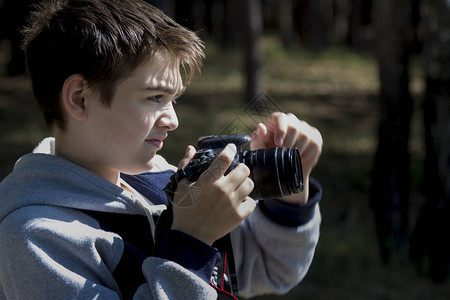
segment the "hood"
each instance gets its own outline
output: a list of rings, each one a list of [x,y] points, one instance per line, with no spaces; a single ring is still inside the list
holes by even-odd
[[[20,158],[17,162],[12,173],[0,183],[0,222],[8,215],[21,207],[33,205],[49,205],[79,209],[135,214],[145,214],[136,202],[135,198],[130,193],[87,170],[69,161],[51,154],[31,153]]]

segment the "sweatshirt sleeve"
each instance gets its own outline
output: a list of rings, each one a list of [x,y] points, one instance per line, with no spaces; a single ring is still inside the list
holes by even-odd
[[[143,272],[147,283],[140,286],[134,298],[135,299],[178,299],[182,300],[187,299],[217,299],[216,292],[209,283],[216,261],[220,259],[220,255],[216,249],[182,232],[174,230],[168,230],[165,235],[156,257],[150,257],[145,260],[143,266]]]
[[[103,233],[93,240],[92,236],[100,234],[97,229],[77,222],[74,215],[75,211],[49,206],[28,206],[19,209],[7,216],[0,224],[0,295],[0,299],[73,299],[77,298],[86,299],[119,299],[119,292],[110,270],[117,264],[120,258],[121,245],[113,234]],[[108,245],[113,245],[114,251],[107,252],[102,250],[111,249]]]
[[[167,230],[164,236],[164,239],[157,255],[159,257],[175,262],[189,270],[201,278],[208,284],[213,274],[214,267],[220,258],[218,250],[191,236],[176,230]]]
[[[251,216],[246,219],[242,224],[231,233],[232,242],[237,272],[239,292],[239,296],[248,297],[269,293],[274,294],[285,294],[299,283],[305,276],[313,259],[315,248],[318,242],[321,217],[318,202],[321,196],[321,188],[318,182],[310,179],[310,198],[305,207],[294,207],[281,203],[259,204]],[[282,215],[288,217],[283,220]]]
[[[322,198],[322,190],[320,185],[314,178],[310,178],[310,197],[305,205],[299,205],[287,203],[276,199],[274,199],[267,201],[259,201],[258,205],[263,213],[271,220],[281,225],[293,227],[304,225],[313,219],[316,206]]]
[[[95,220],[75,210],[46,206],[28,206],[15,211],[3,220],[0,224],[0,290],[0,299],[98,299],[112,300],[121,298],[119,289],[112,273],[119,262],[123,251],[123,242],[117,234],[101,230],[95,225]],[[217,296],[215,290],[197,275],[175,262],[162,258],[150,257],[145,260],[142,269],[146,282],[139,287],[133,299],[213,299]]]

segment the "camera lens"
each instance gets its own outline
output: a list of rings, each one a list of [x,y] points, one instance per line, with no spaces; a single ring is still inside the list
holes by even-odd
[[[250,176],[254,183],[254,189],[249,196],[255,199],[262,199],[273,198],[291,195],[293,193],[297,193],[303,190],[303,177],[300,156],[297,148],[291,148],[275,147],[277,148],[262,149],[251,151],[244,151],[239,154],[239,161],[247,165],[250,170]]]

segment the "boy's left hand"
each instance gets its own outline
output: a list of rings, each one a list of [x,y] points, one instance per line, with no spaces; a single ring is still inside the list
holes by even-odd
[[[303,192],[294,194],[286,197],[280,198],[280,200],[290,203],[306,204],[309,194],[309,177],[312,170],[317,163],[322,151],[323,140],[319,131],[305,122],[300,120],[294,115],[290,113],[286,114],[280,112],[276,112],[271,114],[266,124],[260,123],[252,134],[250,145],[251,150],[276,147],[294,148],[298,148],[301,158],[302,166],[303,170],[304,188]]]

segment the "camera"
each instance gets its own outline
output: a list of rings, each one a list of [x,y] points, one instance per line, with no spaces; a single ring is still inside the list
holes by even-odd
[[[265,149],[251,150],[243,150],[243,146],[250,141],[250,136],[243,134],[232,134],[230,135],[214,135],[199,137],[198,142],[197,152],[186,168],[179,170],[171,176],[170,181],[164,189],[168,197],[170,202],[172,202],[174,193],[177,187],[178,182],[186,178],[189,182],[195,182],[199,177],[211,164],[224,148],[228,144],[232,143],[236,145],[237,152],[229,168],[225,174],[227,174],[232,170],[240,163],[244,163],[250,170],[250,177],[254,183],[254,188],[249,196],[256,200],[260,200],[279,197],[286,196],[303,191],[303,177],[301,161],[299,152],[297,148],[291,148],[277,147]]]

